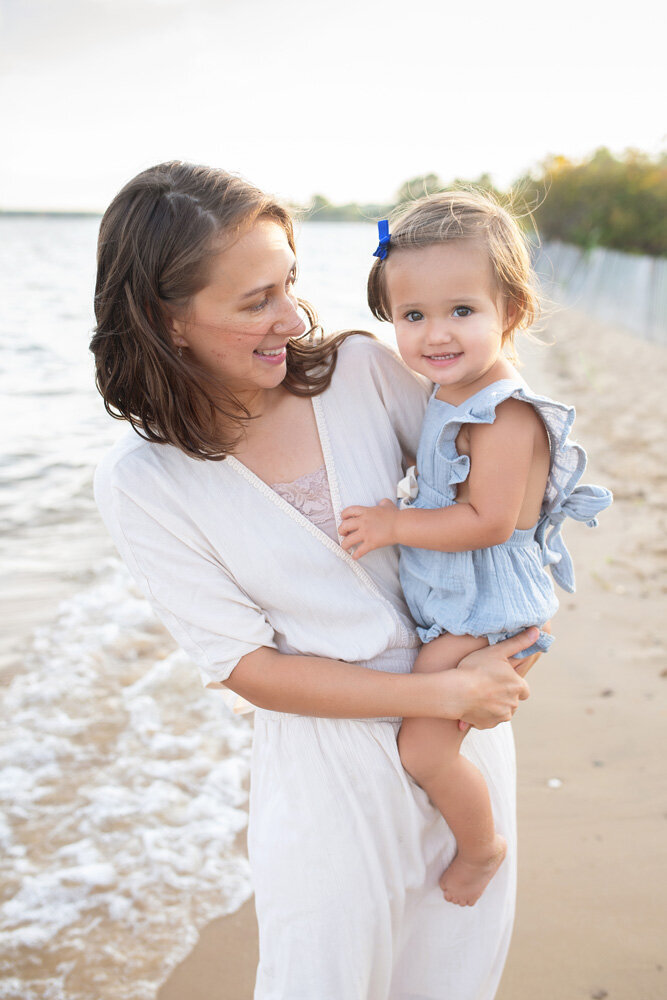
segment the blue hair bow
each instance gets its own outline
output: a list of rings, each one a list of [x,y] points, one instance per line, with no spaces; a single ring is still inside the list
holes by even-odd
[[[390,241],[390,235],[389,231],[388,220],[381,220],[378,223],[379,245],[372,255],[384,260],[386,258]]]

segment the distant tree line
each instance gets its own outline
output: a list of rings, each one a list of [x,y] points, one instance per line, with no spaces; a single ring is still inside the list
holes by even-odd
[[[615,157],[605,148],[600,148],[586,160],[575,162],[561,156],[552,157],[543,163],[539,175],[519,180],[517,187],[528,204],[534,203],[534,217],[542,238],[561,240],[587,249],[597,246],[658,256],[667,255],[667,153],[655,159],[636,150],[628,150],[622,157]]]
[[[322,195],[316,195],[307,210],[307,217],[315,220],[350,221],[374,220],[386,216],[396,206],[431,193],[458,186],[473,187],[491,192],[503,201],[509,199],[517,213],[526,220],[532,218],[542,239],[563,241],[588,249],[599,246],[625,251],[660,256],[667,255],[667,153],[655,158],[635,150],[628,150],[618,158],[605,148],[600,148],[584,160],[574,161],[562,156],[551,156],[534,171],[518,179],[507,192],[496,190],[487,173],[473,181],[455,180],[446,185],[435,172],[422,175],[405,182],[398,191],[394,202],[386,205],[350,203],[342,206],[334,205]]]

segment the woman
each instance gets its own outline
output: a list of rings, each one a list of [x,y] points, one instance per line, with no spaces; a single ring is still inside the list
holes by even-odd
[[[98,385],[109,411],[130,421],[139,434],[128,434],[103,461],[96,476],[96,495],[103,517],[128,567],[177,641],[197,663],[208,686],[229,689],[256,706],[249,835],[260,938],[260,962],[254,1000],[482,1000],[495,994],[511,932],[515,880],[513,743],[507,722],[529,690],[508,658],[534,641],[532,632],[467,657],[456,671],[412,676],[417,640],[399,588],[395,549],[381,549],[356,563],[338,544],[339,511],[350,502],[372,504],[391,492],[403,472],[403,456],[414,453],[428,391],[390,350],[370,337],[343,335],[318,345],[298,339],[308,332],[298,308],[314,323],[312,310],[294,295],[296,268],[291,220],[280,206],[247,183],[219,170],[169,162],[141,173],[118,194],[104,216],[99,237],[95,353]],[[464,750],[484,773],[491,792],[497,825],[510,843],[509,858],[480,903],[468,911],[444,902],[436,881],[456,850],[449,828],[401,767],[396,747],[398,717],[424,715],[463,720],[487,732],[472,732]]]

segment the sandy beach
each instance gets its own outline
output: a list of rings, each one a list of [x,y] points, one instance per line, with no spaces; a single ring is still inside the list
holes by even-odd
[[[576,436],[590,452],[587,481],[604,483],[615,492],[615,503],[595,532],[571,523],[566,530],[577,573],[577,595],[561,595],[561,609],[554,628],[558,643],[530,676],[532,696],[514,720],[518,751],[519,891],[515,933],[498,1000],[657,1000],[667,994],[667,900],[663,885],[667,870],[666,777],[667,632],[665,628],[665,596],[667,577],[667,479],[664,449],[666,418],[667,350],[569,311],[554,310],[541,335],[551,346],[523,344],[524,374],[537,390],[577,405]],[[251,1000],[257,954],[256,929],[251,900],[237,912],[208,924],[188,958],[177,967],[158,993],[160,1000]]]

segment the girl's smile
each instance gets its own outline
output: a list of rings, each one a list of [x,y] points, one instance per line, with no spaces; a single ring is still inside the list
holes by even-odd
[[[425,359],[433,365],[444,368],[449,367],[461,357],[463,353],[459,352],[460,353],[434,354],[425,356]]]

